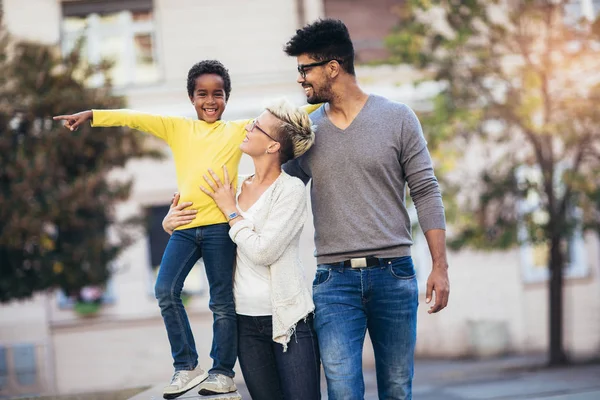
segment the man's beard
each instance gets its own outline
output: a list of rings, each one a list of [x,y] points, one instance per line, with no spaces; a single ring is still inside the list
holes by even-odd
[[[333,97],[331,87],[331,85],[323,86],[318,92],[313,85],[312,87],[313,92],[312,96],[307,97],[307,103],[312,104],[318,104],[330,102]]]

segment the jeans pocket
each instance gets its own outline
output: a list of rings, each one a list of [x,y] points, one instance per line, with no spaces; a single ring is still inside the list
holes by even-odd
[[[395,259],[390,263],[389,268],[390,273],[394,278],[398,279],[402,279],[406,280],[415,278],[416,273],[412,259],[410,256],[406,256]]]
[[[325,283],[329,281],[331,277],[331,271],[328,269],[317,269],[315,275],[315,277],[313,281],[313,288]]]

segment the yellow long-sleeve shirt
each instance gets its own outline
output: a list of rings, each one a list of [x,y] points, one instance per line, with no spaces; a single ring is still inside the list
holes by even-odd
[[[200,185],[206,186],[203,177],[210,167],[223,181],[223,166],[226,166],[232,183],[237,186],[238,168],[242,153],[239,147],[245,136],[246,132],[244,128],[251,120],[205,122],[201,120],[194,120],[187,118],[155,115],[127,110],[93,110],[92,127],[125,126],[151,134],[164,140],[172,150],[176,169],[177,183],[181,202],[193,202],[191,208],[199,210],[196,217],[191,223],[177,228],[184,229],[226,222],[226,218],[211,198],[200,190]],[[306,112],[312,112],[321,105],[303,106]]]

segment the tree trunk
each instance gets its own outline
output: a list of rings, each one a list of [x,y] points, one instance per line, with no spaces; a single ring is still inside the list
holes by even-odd
[[[549,268],[550,272],[549,287],[549,338],[549,366],[558,366],[567,364],[567,358],[563,346],[563,270],[564,260],[561,247],[561,236],[554,233],[551,239],[550,258],[550,263]]]

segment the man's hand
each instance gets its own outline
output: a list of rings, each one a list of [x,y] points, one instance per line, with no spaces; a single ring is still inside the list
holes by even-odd
[[[435,293],[435,303],[429,308],[428,313],[431,314],[439,312],[447,306],[449,298],[449,288],[448,267],[447,263],[434,263],[432,270],[427,280],[426,299],[426,303],[429,305],[432,299],[432,294]]]
[[[429,305],[435,292],[435,301],[428,311],[429,314],[437,313],[446,307],[448,303],[449,295],[448,262],[447,264],[445,237],[445,230],[439,229],[432,229],[425,232],[425,235],[432,258],[433,262],[432,270],[427,281],[426,302]]]
[[[64,125],[66,128],[72,131],[76,131],[81,124],[87,121],[92,120],[93,116],[93,112],[90,110],[85,111],[70,115],[62,115],[53,117],[53,120],[61,120],[66,121]]]
[[[193,209],[186,210],[186,208],[192,205],[192,202],[184,202],[179,205],[180,193],[175,193],[171,203],[169,211],[162,221],[162,227],[170,236],[177,227],[191,223],[195,218],[198,211]]]

